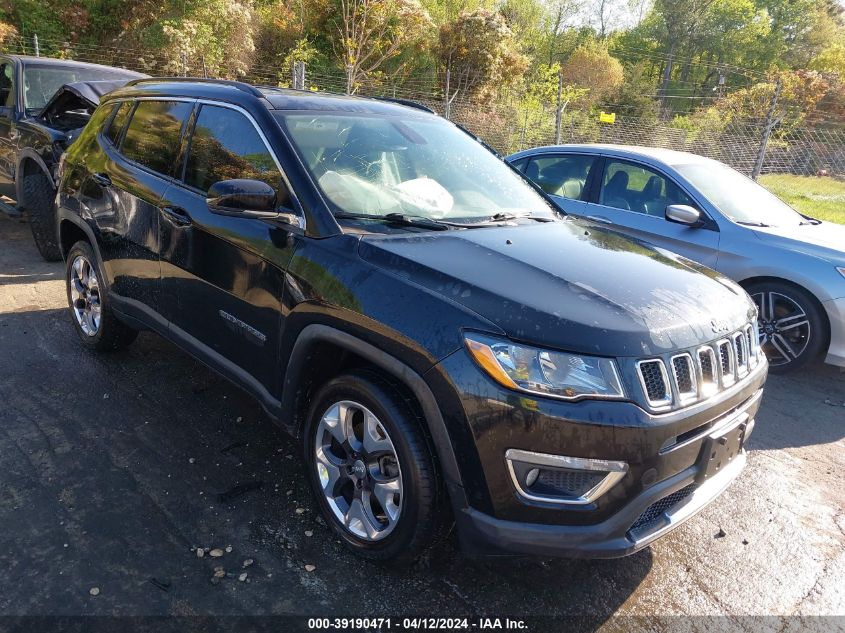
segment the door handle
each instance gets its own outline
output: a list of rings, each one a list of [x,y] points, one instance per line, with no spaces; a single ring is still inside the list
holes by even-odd
[[[190,216],[183,208],[179,207],[165,206],[161,210],[164,215],[169,221],[178,226],[187,226],[191,224],[192,220]]]
[[[94,173],[91,177],[93,181],[102,187],[107,187],[111,186],[112,182],[110,178],[107,174],[103,173]]]
[[[588,218],[587,219],[597,222],[607,224],[613,224],[613,222],[607,218],[602,216],[590,215],[586,217]]]

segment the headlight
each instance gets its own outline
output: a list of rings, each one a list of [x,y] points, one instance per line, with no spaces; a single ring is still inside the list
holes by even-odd
[[[841,275],[842,274],[844,278],[845,276],[845,267],[837,267],[837,269]]]
[[[579,355],[531,347],[476,333],[464,333],[465,345],[474,359],[493,379],[507,388],[570,400],[593,397],[623,399],[624,393],[614,361],[610,359]]]

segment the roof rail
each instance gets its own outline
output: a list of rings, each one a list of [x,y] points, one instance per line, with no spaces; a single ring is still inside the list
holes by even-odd
[[[433,114],[437,114],[435,110],[421,103],[412,100],[394,97],[371,97],[374,99],[383,101],[396,103],[401,105],[425,111]]]
[[[250,84],[238,81],[231,80],[193,77],[149,77],[147,78],[141,78],[133,80],[127,83],[126,86],[132,86],[144,83],[159,82],[163,81],[170,82],[201,83],[209,83],[230,86],[257,97],[264,97],[263,93],[255,87]]]

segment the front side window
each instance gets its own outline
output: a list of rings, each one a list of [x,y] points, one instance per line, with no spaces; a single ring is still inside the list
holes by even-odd
[[[193,104],[188,102],[154,101],[138,101],[121,146],[121,153],[127,158],[160,174],[168,175],[172,173],[179,149],[182,126],[192,109]]]
[[[679,204],[695,206],[693,202],[678,186],[656,171],[634,164],[621,161],[608,160],[601,186],[599,204],[658,217],[665,217],[665,208],[670,205]]]
[[[132,102],[127,101],[120,104],[117,110],[112,118],[106,131],[107,138],[115,145],[117,145],[119,136],[125,125],[131,111],[132,106]]]
[[[188,185],[205,193],[216,182],[233,179],[249,179],[262,181],[272,186],[278,193],[287,189],[281,186],[282,178],[271,153],[252,123],[241,113],[226,107],[203,105],[199,113],[191,140],[184,181]],[[288,200],[276,200],[281,205],[288,205]]]
[[[310,173],[335,213],[342,212],[384,216],[389,213],[400,213],[434,219],[482,221],[498,214],[554,217],[554,213],[547,202],[512,169],[473,138],[447,121],[414,112],[386,116],[363,113],[293,113],[278,111],[276,115]]]
[[[583,200],[586,190],[586,183],[589,172],[595,161],[594,157],[579,155],[558,155],[533,158],[526,167],[526,176],[541,187],[547,193],[575,200]]]
[[[15,104],[14,77],[12,63],[6,62],[0,65],[0,107],[9,107],[14,108]]]

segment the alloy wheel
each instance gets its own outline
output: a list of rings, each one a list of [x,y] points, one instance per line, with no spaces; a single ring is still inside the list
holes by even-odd
[[[792,298],[784,294],[772,291],[766,291],[750,295],[758,307],[758,322],[760,345],[772,366],[784,365],[793,361],[803,353],[810,342],[811,334],[810,320],[804,308]]]
[[[78,255],[73,261],[70,271],[70,284],[71,306],[74,315],[82,331],[89,336],[94,336],[99,332],[101,321],[101,304],[99,284],[96,272],[89,261],[84,256]]]
[[[352,534],[361,539],[375,541],[382,539],[392,532],[400,518],[403,500],[403,489],[401,471],[396,450],[384,426],[372,412],[359,403],[344,400],[331,405],[323,415],[316,430],[315,453],[317,474],[326,502],[337,520]]]

